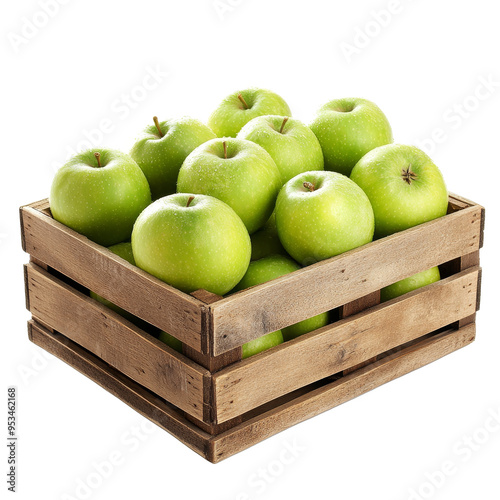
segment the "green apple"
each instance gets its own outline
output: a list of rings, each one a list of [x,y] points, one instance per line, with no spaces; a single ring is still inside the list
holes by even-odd
[[[381,293],[381,301],[384,302],[402,295],[440,280],[440,274],[438,266],[416,274],[386,287],[382,288]]]
[[[235,137],[244,125],[257,116],[270,115],[291,116],[291,112],[289,107],[285,101],[278,95],[268,90],[256,88],[250,88],[243,90],[234,92],[225,98],[209,118],[208,124],[218,137]]]
[[[337,255],[372,241],[374,228],[374,216],[368,197],[356,184],[347,177],[336,172],[323,171],[301,173],[286,183],[280,191],[276,204],[276,222],[279,238],[285,249],[296,261],[305,266]]]
[[[130,156],[115,150],[93,149],[76,155],[57,171],[52,184],[50,195],[50,210],[55,219],[101,245],[108,246],[130,239],[131,232],[136,218],[151,202],[150,188],[145,176],[137,164]]]
[[[231,292],[232,293],[257,285],[261,284],[292,272],[299,270],[301,267],[294,261],[291,258],[280,255],[271,255],[251,262],[247,271],[242,279]],[[282,329],[282,333],[284,340],[288,340],[292,339],[328,324],[328,311],[318,315]]]
[[[137,163],[144,173],[149,183],[153,199],[157,199],[163,196],[175,193],[178,173],[186,157],[196,148],[203,143],[216,137],[214,133],[204,124],[193,118],[185,117],[158,122],[157,117],[153,117],[153,123],[144,130],[130,151],[130,155]]]
[[[180,341],[175,337],[168,333],[162,330],[159,334],[158,339],[170,347],[179,352],[182,353],[182,342]]]
[[[377,105],[367,100],[358,98],[344,98],[330,101],[319,109],[316,116],[310,125],[312,130],[318,139],[323,151],[326,170],[336,171],[348,176],[355,165],[364,155],[376,147],[388,144],[393,142],[392,130],[386,117]]]
[[[225,294],[237,284],[245,273],[249,265],[251,252],[250,238],[242,221],[230,207],[221,201],[210,196],[179,193],[160,198],[144,210],[136,221],[132,235],[132,249],[137,266],[169,284],[187,293],[202,289],[221,295]]]
[[[253,119],[244,126],[237,135],[238,138],[249,140],[261,146],[268,152],[275,162],[281,174],[283,184],[301,172],[323,170],[324,164],[322,149],[315,135],[310,128],[297,119],[274,115],[265,115]]]
[[[393,144],[380,147],[370,152],[361,159],[352,171],[351,179],[362,188],[369,198],[372,205],[375,217],[375,237],[380,238],[445,215],[448,207],[448,193],[440,170],[424,152],[415,147],[405,145]]]
[[[259,353],[283,343],[283,337],[282,333],[279,329],[278,331],[272,332],[263,336],[253,340],[247,343],[242,346],[242,359],[245,359],[249,357]]]
[[[279,171],[271,157],[263,148],[252,142],[240,139],[225,138],[211,140],[200,146],[187,157],[179,172],[177,188],[178,192],[206,194],[217,198],[228,204],[241,218],[250,234],[262,227],[269,218],[273,211],[277,195],[281,187],[281,177]]]
[[[251,235],[251,240],[252,250],[251,259],[252,261],[260,259],[267,256],[276,254],[283,255],[288,255],[280,242],[277,231],[275,213],[273,213],[267,222],[258,230]]]

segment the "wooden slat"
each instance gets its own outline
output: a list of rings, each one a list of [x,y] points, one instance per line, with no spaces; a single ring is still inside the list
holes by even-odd
[[[213,377],[217,423],[223,422],[291,391],[356,365],[375,356],[468,316],[475,311],[479,269],[475,267],[397,298],[293,340],[215,373]]]
[[[460,261],[459,268],[461,270],[469,269],[475,266],[479,266],[480,260],[479,255],[479,251],[476,251],[461,257],[459,260]],[[476,311],[479,310],[480,300],[481,279],[482,273],[480,268],[478,276],[478,285],[477,283],[478,290],[476,304],[476,310],[474,313],[467,317],[460,319],[458,323],[458,328],[469,324],[475,322],[476,316]]]
[[[340,306],[395,282],[417,273],[479,249],[482,238],[482,207],[475,205],[392,235],[332,258],[307,267],[271,281],[234,294],[210,306],[214,326],[213,351],[217,355],[270,332]]]
[[[32,206],[21,207],[21,220],[23,243],[23,249],[34,257],[133,314],[161,329],[170,333],[186,344],[202,352],[202,316],[208,311],[201,301],[166,284],[122,259],[103,247],[61,224]],[[35,207],[40,206],[38,202]]]
[[[182,348],[185,355],[207,369],[211,372],[214,372],[237,361],[241,360],[242,354],[242,348],[238,347],[234,349],[217,356],[214,356],[209,344],[206,353],[200,352],[185,344],[183,344]],[[197,290],[191,294],[206,305],[209,305],[222,300],[223,297],[204,290]],[[206,314],[207,323],[204,327],[204,329],[207,333],[207,338],[211,336],[210,333],[213,328],[210,319],[210,315]]]
[[[459,330],[450,330],[424,340],[331,383],[297,398],[267,412],[259,415],[218,436],[211,438],[208,459],[213,462],[219,462],[279,432],[357,397],[457,350],[471,343],[475,337],[475,324],[471,324]]]
[[[475,203],[471,202],[460,197],[456,195],[449,194],[448,213],[451,213],[455,211],[461,210],[468,207],[475,205]]]
[[[464,197],[458,195],[454,193],[449,193],[449,203],[451,204],[458,210],[468,207],[476,206],[480,208],[481,212],[481,218],[480,241],[479,248],[483,248],[484,238],[485,216],[485,208],[470,200]]]
[[[206,410],[204,414],[204,422],[186,414],[186,418],[196,424],[196,425],[212,435],[218,434],[228,429],[241,422],[241,415],[220,424],[213,423],[214,417],[212,373],[240,360],[242,356],[242,348],[240,347],[226,352],[218,356],[213,356],[210,351],[206,354],[198,352],[187,345],[183,344],[182,348],[185,355],[210,371],[210,376],[204,378],[204,403]],[[220,296],[204,290],[197,290],[191,294],[196,297],[207,305],[214,303],[223,298]],[[208,323],[205,331],[210,332],[212,327],[209,316],[207,316]]]
[[[381,291],[377,289],[377,291],[348,303],[340,307],[339,315],[341,319],[351,316],[379,304],[381,296]],[[343,375],[347,375],[347,374],[371,363],[377,360],[377,355],[375,357],[367,360],[362,363],[349,368],[343,371]]]
[[[299,389],[297,398],[290,399],[284,398],[284,402],[252,417],[232,429],[217,436],[210,436],[185,419],[178,411],[73,342],[58,334],[52,334],[31,320],[29,326],[30,340],[76,369],[147,418],[174,436],[197,453],[213,463],[217,463],[294,425],[337,406],[388,382],[419,368],[471,343],[475,336],[475,324],[471,324],[458,330],[449,331],[433,336],[389,356],[371,366],[359,370],[337,381],[305,393]]]
[[[62,335],[50,332],[35,322],[30,320],[28,327],[30,340],[47,351],[82,373],[142,415],[175,437],[204,458],[208,458],[207,449],[210,436],[185,419],[177,410],[99,359]]]
[[[46,271],[31,263],[26,266],[27,272],[30,310],[36,320],[52,328],[98,356],[106,362],[140,384],[197,418],[203,419],[203,410],[204,378],[210,374],[206,370],[140,329],[113,311],[52,276]]]

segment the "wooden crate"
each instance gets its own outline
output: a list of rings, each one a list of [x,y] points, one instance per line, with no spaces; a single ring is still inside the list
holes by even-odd
[[[52,219],[47,199],[21,208],[22,247],[30,256],[30,263],[25,266],[26,301],[33,318],[29,323],[29,338],[90,378],[212,462],[218,462],[282,430],[340,404],[469,344],[475,338],[475,314],[479,307],[480,283],[479,250],[483,242],[484,208],[455,195],[450,195],[448,215],[390,236],[225,298],[200,290],[190,295],[178,291]],[[252,339],[332,309],[333,323],[245,360],[241,360],[241,346]],[[380,288],[439,264],[443,278],[438,282],[380,305]],[[146,322],[140,327],[88,296],[90,289]],[[184,343],[182,355],[155,338],[155,329],[166,330]]]

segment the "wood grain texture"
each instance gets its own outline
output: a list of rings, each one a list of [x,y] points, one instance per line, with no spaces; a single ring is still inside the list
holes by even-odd
[[[480,261],[479,251],[476,251],[459,258],[459,267],[458,265],[459,271],[472,268],[479,265]],[[473,314],[467,317],[463,318],[458,321],[458,328],[475,322],[476,316],[476,311],[478,311],[480,306],[480,298],[482,270],[480,268],[477,279],[477,288],[478,290],[476,302],[476,309]]]
[[[30,340],[47,351],[82,373],[142,415],[168,432],[204,458],[208,458],[208,444],[211,436],[206,433],[185,419],[180,412],[147,390],[84,349],[62,335],[51,333],[35,322],[30,320],[28,327]]]
[[[459,330],[451,330],[426,339],[329,384],[305,394],[278,407],[261,414],[222,434],[211,439],[208,460],[217,463],[279,432],[337,406],[430,363],[471,343],[475,337],[475,324],[471,324]]]
[[[214,354],[217,355],[270,332],[340,306],[395,282],[417,273],[479,249],[482,231],[482,207],[474,205],[426,223],[392,235],[332,258],[307,267],[290,274],[237,293],[210,305],[214,328]]]
[[[484,243],[484,238],[485,216],[486,216],[484,207],[464,197],[458,195],[454,193],[449,193],[449,206],[454,210],[460,210],[465,208],[474,206],[478,207],[481,211],[481,220],[480,239],[479,248],[482,248]]]
[[[31,320],[28,325],[30,340],[76,369],[147,418],[171,434],[207,460],[217,463],[294,425],[337,406],[373,389],[434,361],[471,343],[475,336],[475,323],[461,329],[444,332],[424,340],[332,383],[307,392],[297,391],[298,396],[292,399],[285,399],[276,406],[268,405],[269,409],[253,416],[239,425],[217,436],[211,436],[188,421],[177,410],[73,342],[59,334],[52,334]]]
[[[183,344],[182,348],[185,355],[210,371],[214,372],[235,362],[241,360],[242,354],[242,348],[238,347],[217,356],[213,355],[213,345],[210,341],[213,336],[213,329],[210,315],[208,313],[204,318],[203,331],[207,333],[201,341],[206,341],[205,352],[200,352],[187,345]],[[210,305],[222,299],[223,297],[205,290],[197,290],[191,294],[206,305]]]
[[[185,355],[210,371],[210,376],[204,378],[204,421],[200,421],[187,414],[186,417],[201,428],[212,435],[218,434],[236,425],[241,422],[241,416],[237,416],[221,424],[215,423],[214,391],[212,374],[217,371],[242,359],[242,348],[238,347],[217,356],[212,355],[213,344],[208,340],[213,338],[213,331],[211,317],[207,315],[204,329],[208,343],[208,353],[201,353],[184,344],[182,347]],[[197,290],[191,294],[207,305],[212,304],[222,299],[220,296],[204,290]]]
[[[127,262],[103,247],[61,224],[35,208],[27,206],[21,208],[21,218],[24,250],[32,256],[140,318],[172,334],[184,343],[198,350],[202,351],[202,317],[207,311],[203,302],[168,285]]]
[[[213,375],[216,422],[220,423],[296,389],[359,364],[375,356],[471,315],[476,309],[477,282],[479,269],[475,267],[397,298],[293,340],[222,370]]]
[[[341,319],[351,316],[379,304],[381,296],[381,291],[377,289],[377,291],[348,303],[340,307],[339,314]],[[369,359],[358,365],[356,365],[343,371],[343,375],[347,375],[347,374],[371,363],[377,360],[377,355],[373,358]]]
[[[50,327],[91,352],[138,383],[197,418],[203,419],[204,378],[209,375],[207,371],[134,325],[110,309],[52,276],[46,271],[31,263],[26,266],[28,285],[30,310],[36,320]]]

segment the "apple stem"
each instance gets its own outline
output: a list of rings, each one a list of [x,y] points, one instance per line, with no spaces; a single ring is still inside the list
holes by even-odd
[[[279,133],[283,133],[283,131],[284,127],[287,122],[289,118],[290,117],[284,117]]]
[[[190,196],[188,199],[186,206],[187,207],[189,207],[190,203],[194,200],[195,196]]]
[[[162,131],[157,117],[155,116],[154,115],[153,120],[158,131],[160,137],[164,137],[162,136],[164,135]]]
[[[311,192],[313,192],[315,189],[315,187],[313,183],[309,182],[304,182],[303,185],[305,188]]]
[[[224,158],[227,159],[227,142],[225,141],[223,141],[224,154]]]
[[[241,93],[239,93],[237,97],[238,97],[239,101],[240,100],[244,107],[244,109],[249,109],[249,107],[243,97]]]
[[[98,167],[101,168],[100,157],[101,156],[99,152],[95,152],[94,155],[97,161]]]

